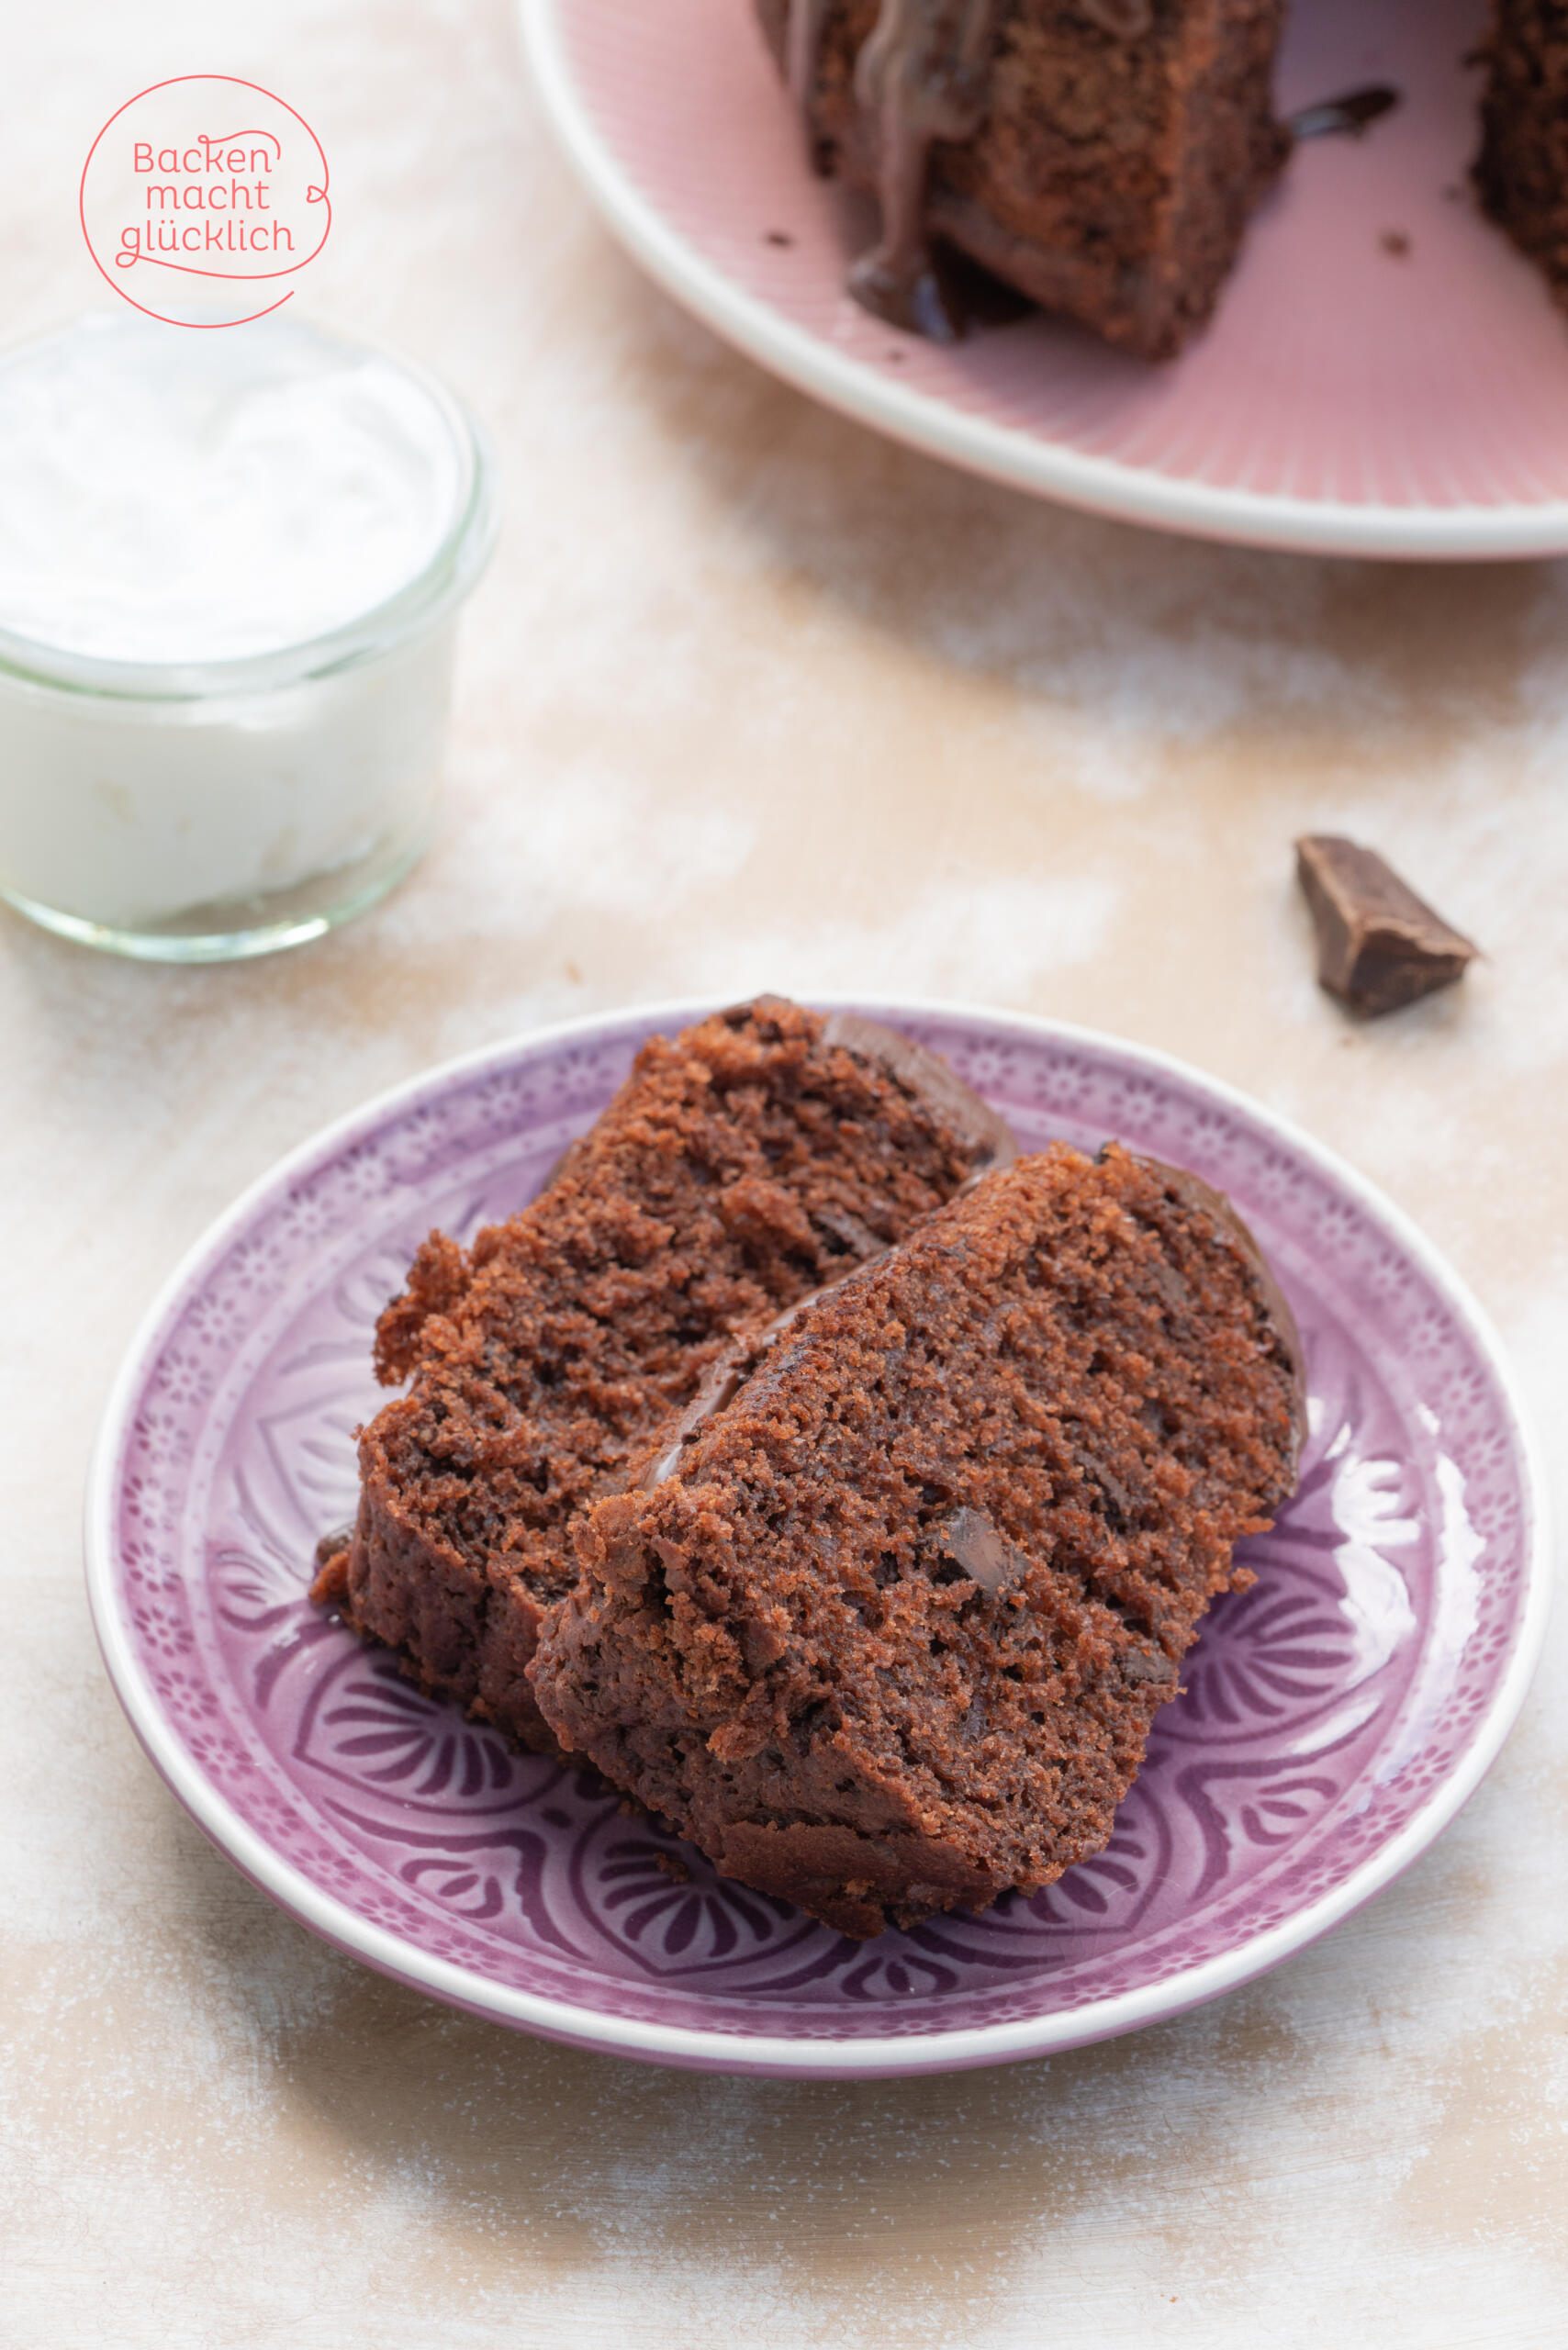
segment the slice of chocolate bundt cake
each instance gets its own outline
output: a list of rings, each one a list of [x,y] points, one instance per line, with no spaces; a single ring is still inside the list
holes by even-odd
[[[1272,112],[1271,78],[1285,0],[757,0],[764,28],[790,83],[818,167],[879,197],[881,238],[853,264],[849,287],[863,306],[891,323],[949,341],[962,323],[942,254],[957,250],[1033,299],[1146,358],[1171,356],[1208,318],[1240,247],[1249,214],[1285,161],[1291,140]]]
[[[577,1525],[584,1583],[549,1621],[533,1670],[539,1702],[559,1737],[700,1846],[722,1871],[859,1938],[955,1905],[980,1909],[1010,1887],[1036,1888],[1103,1845],[1210,1596],[1246,1579],[1231,1566],[1237,1539],[1264,1528],[1294,1487],[1305,1416],[1299,1345],[1289,1310],[1255,1243],[1222,1197],[1193,1177],[1110,1145],[1095,1163],[1058,1145],[989,1176],[889,1252],[738,1354],[620,1495],[599,1501]]]
[[[627,1081],[593,1129],[572,1147],[543,1193],[509,1223],[482,1231],[468,1251],[432,1233],[378,1326],[376,1369],[384,1381],[412,1380],[360,1436],[361,1502],[352,1540],[328,1549],[315,1593],[361,1633],[396,1648],[428,1691],[450,1695],[532,1746],[552,1745],[525,1676],[543,1614],[576,1580],[566,1532],[572,1515],[623,1474],[633,1448],[688,1401],[732,1334],[762,1322],[894,1243],[977,1173],[1014,1155],[1006,1125],[933,1056],[875,1024],[845,1013],[824,1017],[766,998],[644,1046]]]
[[[953,257],[965,256],[1037,303],[1147,358],[1172,356],[1211,315],[1256,206],[1290,154],[1291,129],[1275,116],[1271,84],[1288,0],[753,0],[821,172],[878,196],[881,232],[849,269],[848,286],[861,305],[889,322],[946,341],[963,330],[966,280]],[[1482,144],[1473,174],[1484,209],[1540,269],[1559,303],[1568,309],[1568,0],[1487,0],[1488,27],[1473,60],[1485,67]],[[1341,125],[1354,129],[1373,118],[1345,113],[1340,101]],[[1395,91],[1357,93],[1395,102]]]

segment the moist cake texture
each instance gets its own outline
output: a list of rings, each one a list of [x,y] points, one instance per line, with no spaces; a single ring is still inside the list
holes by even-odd
[[[1289,1310],[1254,1242],[1222,1197],[1191,1176],[1109,1145],[1094,1163],[1058,1145],[990,1175],[888,1254],[714,1366],[706,1395],[650,1449],[627,1492],[599,1501],[577,1525],[583,1583],[549,1619],[533,1670],[539,1701],[560,1739],[698,1844],[724,1874],[800,1905],[851,1937],[1045,1884],[1103,1846],[1212,1595],[1251,1580],[1233,1568],[1232,1545],[1266,1526],[1294,1487],[1304,1419],[1300,1348]]]
[[[351,1540],[329,1546],[315,1593],[362,1634],[389,1645],[430,1693],[449,1695],[529,1745],[553,1744],[526,1675],[542,1619],[577,1576],[566,1533],[574,1513],[624,1477],[629,1457],[652,1430],[687,1404],[727,1342],[891,1246],[980,1170],[1014,1156],[1007,1125],[934,1057],[870,1022],[763,998],[644,1047],[626,1083],[593,1129],[572,1147],[542,1195],[510,1221],[480,1232],[470,1249],[432,1233],[377,1328],[376,1370],[385,1382],[411,1381],[360,1436],[361,1502]]]

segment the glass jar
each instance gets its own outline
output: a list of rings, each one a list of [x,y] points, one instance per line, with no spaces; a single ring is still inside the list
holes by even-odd
[[[288,364],[248,446],[230,447],[231,503],[263,499],[267,466],[287,470],[287,431],[309,432],[309,369],[342,364],[353,430],[369,415],[367,383],[390,398],[394,416],[360,452],[340,417],[341,451],[303,450],[322,478],[302,487],[301,563],[332,546],[331,518],[308,510],[330,496],[334,466],[345,482],[344,527],[375,527],[372,494],[386,509],[383,539],[397,541],[395,434],[413,420],[442,462],[420,476],[432,545],[411,577],[299,642],[194,661],[108,655],[0,626],[0,894],[33,921],[80,942],[146,959],[203,962],[265,953],[314,937],[378,901],[415,863],[431,833],[445,736],[457,610],[487,560],[497,528],[489,464],[480,436],[455,399],[418,369],[290,322],[287,343],[224,355],[223,371],[239,391],[207,405],[231,436],[249,367]],[[115,637],[118,544],[78,595],[57,564],[35,593],[26,566],[50,517],[46,501],[13,549],[13,595],[65,616],[61,635]],[[300,577],[297,602],[319,612],[397,556],[379,545],[339,584]],[[194,563],[186,601],[200,593],[199,510],[168,518],[171,540]],[[268,541],[266,554],[277,574],[263,625],[289,609],[288,550]],[[213,363],[163,347],[150,355],[181,389],[181,370],[207,380]],[[50,352],[58,375],[74,364],[65,336],[0,363],[0,389],[14,363]],[[176,502],[202,501],[200,464],[176,470]],[[114,368],[104,325],[87,320],[67,335],[96,334],[91,364]],[[55,399],[50,428],[70,465],[72,416]],[[154,499],[137,525],[154,543],[161,509]],[[150,594],[160,585],[156,543],[149,546]],[[138,323],[142,366],[151,350]]]

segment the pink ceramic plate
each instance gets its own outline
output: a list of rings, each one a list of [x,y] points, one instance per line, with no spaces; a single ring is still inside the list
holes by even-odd
[[[706,1007],[670,1006],[575,1024],[448,1066],[360,1112],[289,1158],[220,1220],[157,1302],[116,1385],[95,1460],[87,1517],[88,1583],[106,1661],[133,1725],[173,1791],[240,1868],[307,1925],[393,1976],[481,2015],[601,2050],[706,2068],[822,2075],[913,2072],[980,2065],[1077,2044],[1167,2016],[1257,1975],[1340,1919],[1425,1848],[1479,1781],[1520,1703],[1542,1630],[1546,1586],[1539,1478],[1495,1348],[1455,1281],[1395,1212],[1326,1154],[1226,1089],[1152,1053],[1040,1022],[930,1007],[868,1007],[929,1043],[1010,1115],[1025,1145],[1122,1137],[1223,1185],[1249,1216],[1294,1299],[1308,1353],[1313,1431],[1300,1494],[1273,1533],[1249,1547],[1256,1587],[1215,1606],[1106,1851],[1036,1897],[857,1945],[714,1874],[691,1852],[684,1884],[659,1866],[674,1842],[587,1774],[512,1751],[494,1734],[431,1702],[307,1602],[313,1544],[353,1509],[353,1428],[377,1404],[368,1365],[373,1322],[432,1223],[463,1236],[517,1207],[608,1100],[644,1035],[682,1025]]]
[[[668,291],[766,366],[831,404],[930,453],[1024,488],[1148,524],[1268,545],[1361,554],[1476,558],[1568,552],[1568,325],[1533,269],[1477,214],[1467,189],[1480,77],[1464,62],[1484,25],[1486,0],[1296,0],[1280,77],[1286,112],[1375,81],[1400,87],[1405,102],[1363,136],[1306,142],[1259,218],[1214,328],[1176,364],[1154,368],[1108,352],[1078,330],[1036,318],[944,351],[887,330],[842,293],[847,231],[842,199],[808,172],[796,124],[753,21],[753,0],[520,0],[539,85],[571,160],[616,232]]]

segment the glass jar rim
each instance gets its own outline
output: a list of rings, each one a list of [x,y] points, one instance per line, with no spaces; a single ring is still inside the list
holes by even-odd
[[[434,406],[452,440],[460,468],[452,520],[425,565],[398,588],[357,616],[314,636],[257,653],[190,663],[121,659],[77,653],[0,626],[0,677],[88,697],[151,701],[187,701],[284,688],[361,666],[443,621],[472,591],[492,554],[498,530],[494,457],[487,437],[462,400],[428,369],[390,347],[343,336],[307,317],[304,323],[346,352],[384,361],[415,383]],[[0,353],[0,363],[54,338],[32,336]]]

